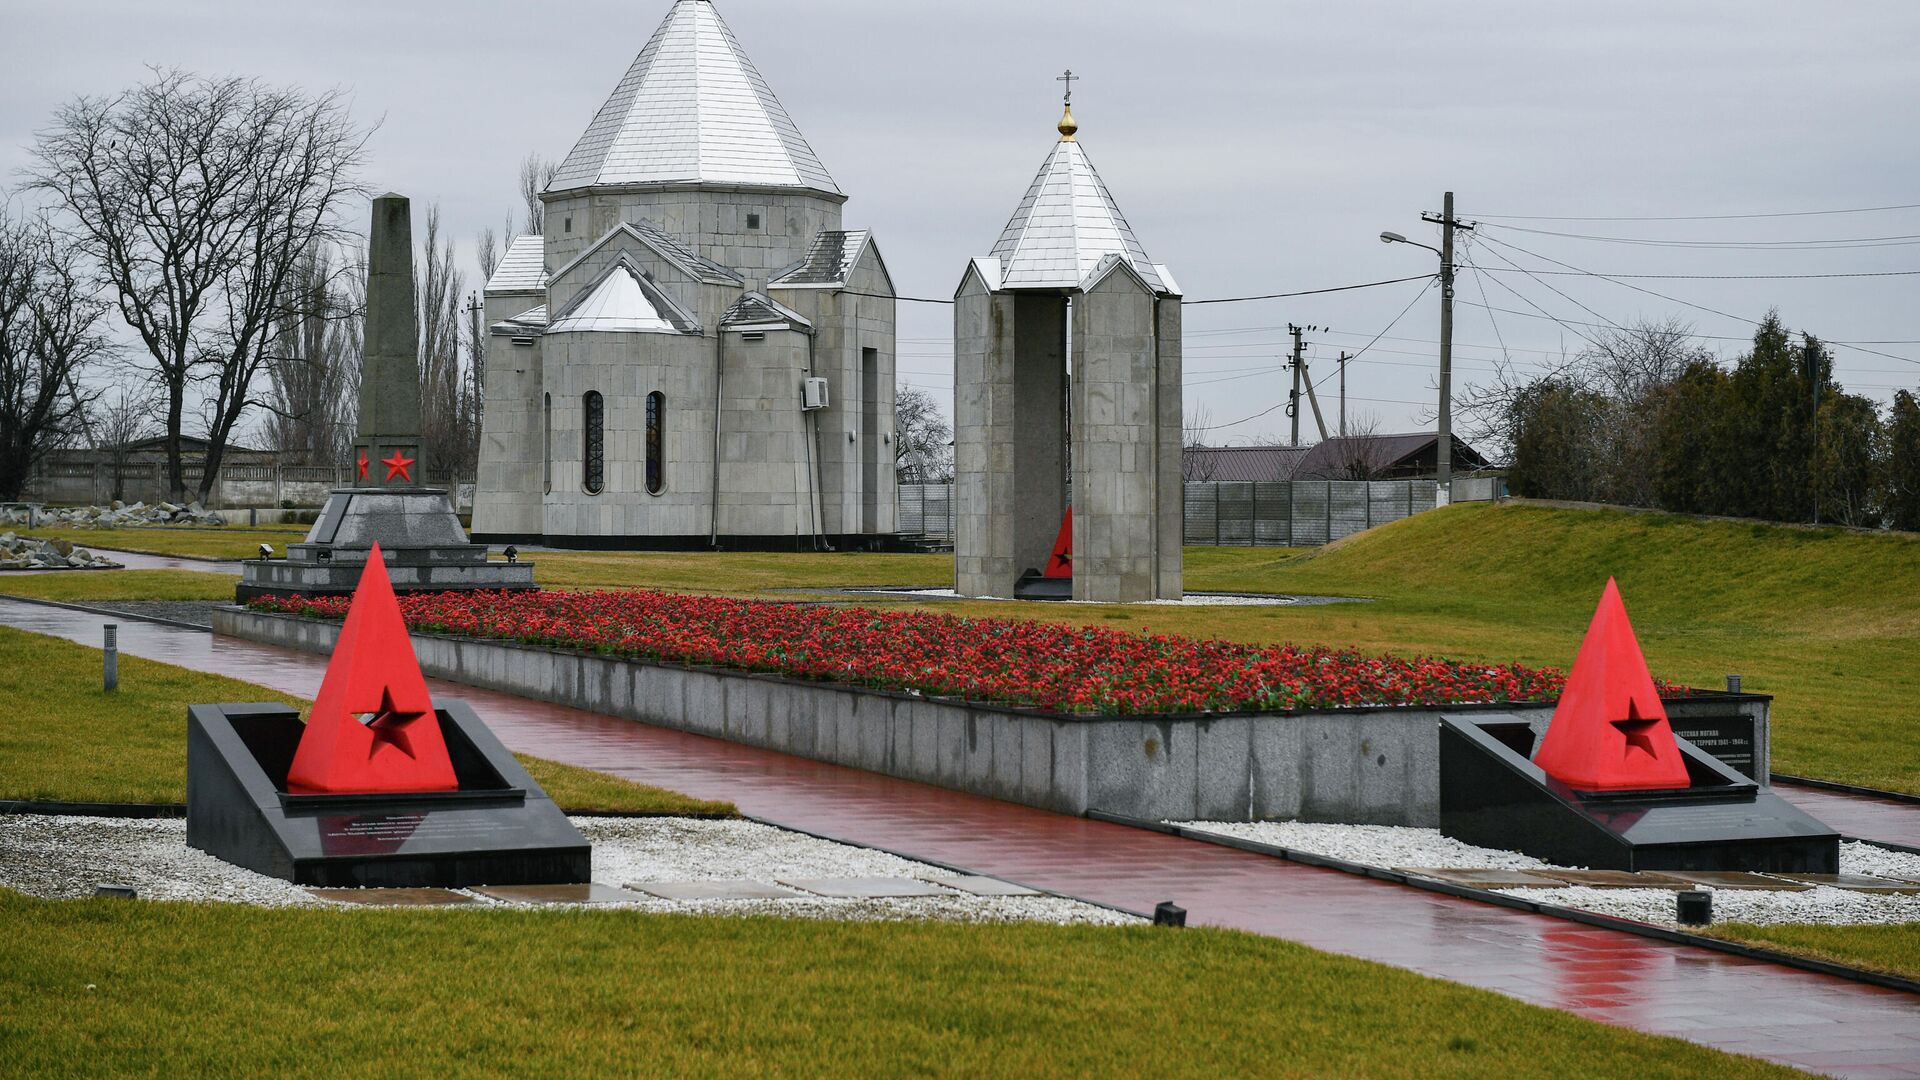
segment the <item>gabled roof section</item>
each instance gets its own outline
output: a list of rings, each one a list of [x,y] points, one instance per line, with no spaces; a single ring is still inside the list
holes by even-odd
[[[573,260],[550,277],[557,280],[617,237],[628,236],[646,245],[662,258],[673,264],[689,276],[708,284],[741,286],[746,280],[732,269],[691,251],[649,221],[642,219],[623,223],[592,244]]]
[[[740,331],[770,329],[794,329],[811,332],[812,322],[796,311],[758,291],[748,291],[721,316],[720,325],[725,330]]]
[[[768,288],[845,288],[858,264],[869,251],[879,264],[882,275],[891,280],[868,230],[825,230],[816,235],[802,260],[775,273],[768,283]]]
[[[548,307],[543,304],[490,326],[490,332],[497,335],[523,336],[542,332],[548,325]]]
[[[591,186],[662,183],[710,183],[796,187],[840,196],[836,184],[708,0],[678,0],[559,168],[547,189],[551,192]]]
[[[545,289],[549,279],[545,267],[543,238],[537,234],[526,234],[513,237],[485,287],[486,293],[535,292]]]
[[[990,254],[1001,261],[1003,288],[1078,288],[1106,255],[1119,255],[1156,293],[1170,293],[1155,265],[1150,260],[1076,138],[1063,135],[1039,171]]]
[[[657,286],[631,257],[623,255],[596,282],[583,290],[547,327],[546,333],[589,332],[661,333],[698,335],[701,331],[697,320]]]

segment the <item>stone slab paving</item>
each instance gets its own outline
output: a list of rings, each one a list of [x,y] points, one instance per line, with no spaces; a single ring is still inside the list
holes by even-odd
[[[1800,885],[1781,878],[1762,874],[1726,871],[1689,871],[1669,870],[1658,872],[1663,876],[1669,877],[1691,885],[1705,885],[1715,889],[1738,890],[1792,891],[1808,891],[1811,885]]]
[[[305,890],[317,899],[368,906],[399,907],[432,907],[471,904],[478,902],[473,896],[447,889],[435,888],[312,888]]]
[[[988,876],[978,875],[956,875],[952,876],[927,876],[920,880],[979,896],[1031,896],[1040,895],[1036,890]]]
[[[645,897],[621,888],[599,883],[503,886],[475,886],[472,891],[488,898],[510,903],[547,905],[570,904],[632,903],[642,901]]]
[[[1920,1075],[1920,997],[1714,951],[1497,907],[1180,838],[1059,814],[434,680],[433,694],[467,699],[510,747],[707,798],[732,800],[747,813],[838,839],[879,846],[1139,912],[1168,899],[1188,908],[1190,925],[1233,927],[1446,978],[1606,1022],[1811,1069],[1867,1075]],[[313,695],[324,667],[320,657],[154,624],[122,626],[122,651],[200,670],[231,672],[291,694]],[[92,644],[99,636],[99,616],[0,600],[0,623]]]
[[[746,880],[719,880],[715,881],[653,881],[629,883],[629,888],[663,899],[682,901],[728,900],[775,900],[804,898],[804,894],[778,885]]]
[[[921,880],[898,878],[780,878],[779,884],[798,890],[832,898],[861,899],[895,898],[950,895],[951,891]]]
[[[1687,887],[1675,878],[1657,874],[1610,870],[1590,870],[1553,868],[1537,871],[1542,875],[1572,885],[1599,888],[1660,888],[1678,890]]]

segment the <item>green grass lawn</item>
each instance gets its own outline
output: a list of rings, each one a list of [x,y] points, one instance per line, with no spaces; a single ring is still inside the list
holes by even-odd
[[[1284,608],[1171,608],[983,602],[923,604],[928,610],[1085,623],[1260,642],[1291,641],[1499,662],[1568,666],[1607,576],[1617,576],[1654,673],[1692,686],[1719,687],[1730,672],[1743,674],[1747,688],[1775,695],[1773,750],[1776,770],[1920,794],[1920,605],[1920,537],[1702,520],[1622,511],[1561,508],[1519,503],[1462,505],[1419,515],[1318,550],[1188,548],[1186,582],[1194,590],[1297,592],[1372,597],[1372,603]],[[641,587],[754,594],[781,588],[892,584],[936,586],[951,583],[951,556],[787,553],[565,553],[535,553],[537,580],[554,588]],[[148,580],[178,597],[222,598],[226,585],[184,577],[137,579],[122,571],[0,580],[0,589],[75,600],[100,590],[128,599]],[[129,530],[157,549],[243,535],[239,530]]]
[[[1896,924],[1850,926],[1715,924],[1708,932],[1717,936],[1857,967],[1867,968],[1920,980],[1920,921]]]
[[[63,539],[90,550],[101,549],[224,560],[256,558],[260,542],[270,544],[280,553],[286,544],[298,542],[311,529],[311,525],[283,525],[273,524],[248,527],[146,527],[111,529],[56,527],[15,530],[21,535],[42,539]]]
[[[1270,939],[1225,931],[827,922],[586,912],[265,910],[233,906],[99,900],[46,902],[0,892],[0,1036],[13,1074],[39,1076],[216,1074],[454,1076],[704,1075],[1175,1076],[1789,1076],[1760,1062],[1576,1018],[1498,995]]]
[[[45,573],[0,573],[0,594],[69,602],[135,600],[233,600],[236,578],[232,575],[179,570],[89,570]]]
[[[101,652],[66,641],[0,627],[0,772],[0,799],[112,802],[179,803],[185,800],[186,706],[197,702],[277,701],[303,709],[310,703],[253,684],[124,655],[119,659],[120,689],[110,694],[101,689]],[[517,756],[556,803],[567,810],[615,810],[639,813],[732,813],[733,807],[538,758]]]

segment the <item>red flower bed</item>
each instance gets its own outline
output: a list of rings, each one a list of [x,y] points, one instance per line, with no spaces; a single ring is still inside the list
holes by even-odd
[[[511,641],[642,659],[706,665],[971,700],[1095,714],[1175,713],[1556,699],[1565,681],[1559,670],[1483,665],[1282,645],[1264,646],[1039,622],[746,600],[645,591],[580,593],[544,592],[404,595],[398,599],[408,625],[415,631]],[[348,608],[347,598],[312,600],[269,598],[250,602],[251,609],[340,620]]]

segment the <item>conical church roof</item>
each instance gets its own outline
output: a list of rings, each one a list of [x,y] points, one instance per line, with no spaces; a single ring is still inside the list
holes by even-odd
[[[1166,294],[1175,291],[1148,257],[1096,170],[1072,133],[1071,120],[1063,121],[1062,137],[1047,158],[990,254],[1000,262],[1000,288],[1071,288],[1079,286],[1105,256],[1115,255],[1126,261],[1155,290]]]
[[[841,195],[835,183],[708,0],[678,0],[556,172],[549,192],[590,186],[660,183],[720,183],[794,187]]]

